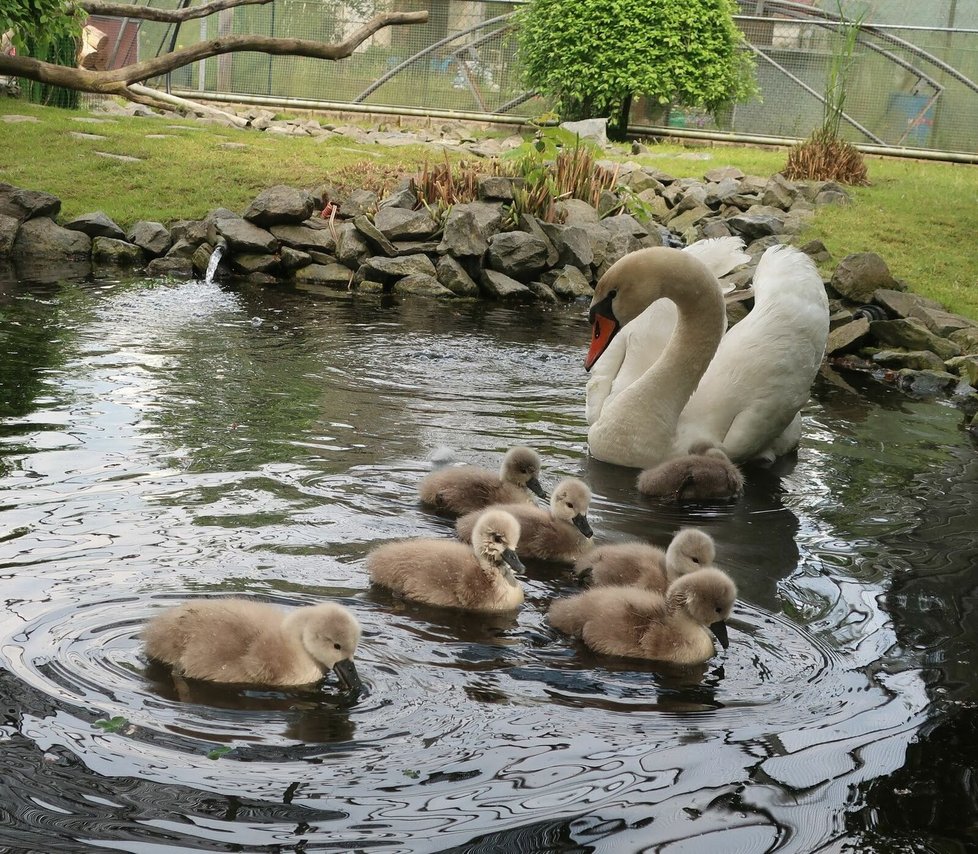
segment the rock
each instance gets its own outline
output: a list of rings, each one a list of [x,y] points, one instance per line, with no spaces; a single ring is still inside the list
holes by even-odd
[[[64,227],[70,229],[82,232],[92,238],[99,237],[107,237],[122,241],[126,237],[125,232],[103,212],[98,211],[77,217],[68,222],[64,223]]]
[[[244,219],[263,227],[281,224],[302,222],[310,217],[314,209],[315,203],[312,194],[307,191],[280,185],[275,185],[262,191],[252,202],[244,214]]]
[[[374,225],[388,238],[393,241],[401,239],[422,240],[432,237],[439,229],[439,224],[427,210],[411,210],[404,207],[380,207],[374,217]]]
[[[754,205],[744,212],[729,218],[727,223],[734,233],[741,235],[748,242],[761,237],[779,234],[784,231],[784,212],[772,207],[761,205]]]
[[[876,339],[882,343],[908,350],[928,350],[937,354],[943,361],[961,353],[961,349],[956,343],[936,336],[920,321],[914,318],[874,321],[870,323],[870,331]]]
[[[418,203],[418,199],[416,191],[412,185],[402,186],[381,200],[378,204],[377,214],[385,208],[394,208],[412,210]]]
[[[279,254],[281,266],[286,272],[290,272],[307,265],[312,262],[312,256],[307,252],[284,244],[280,249]]]
[[[712,182],[706,186],[704,200],[705,204],[713,209],[717,209],[720,205],[729,203],[729,200],[740,193],[740,185],[737,180],[730,178],[725,178],[718,182]]]
[[[275,255],[259,253],[235,253],[229,258],[230,265],[237,273],[248,275],[256,273],[272,273],[279,268],[279,258]]]
[[[370,254],[370,248],[365,238],[352,223],[346,223],[337,229],[338,237],[336,251],[336,257],[339,262],[352,270],[357,269],[360,265]]]
[[[310,264],[295,270],[294,280],[297,284],[318,285],[325,286],[332,289],[340,289],[345,290],[349,288],[354,280],[354,274],[352,270],[340,263],[325,264]]]
[[[395,257],[397,254],[397,249],[384,233],[377,228],[364,214],[356,217],[353,221],[355,227],[368,242],[372,246],[388,257]]]
[[[369,281],[364,281],[355,286],[355,290],[359,293],[364,294],[383,294],[385,291],[385,287],[382,283]]]
[[[801,246],[800,250],[809,256],[814,262],[819,263],[830,261],[832,258],[831,254],[827,249],[822,241],[815,239],[808,242]]]
[[[443,285],[433,276],[422,274],[411,274],[397,281],[393,288],[394,293],[405,295],[415,295],[442,298],[453,298],[457,295],[451,290]]]
[[[745,178],[745,174],[738,168],[731,166],[712,168],[704,174],[704,178],[708,182],[718,183],[726,179],[731,179],[739,181]]]
[[[731,230],[726,222],[719,220],[711,220],[701,223],[701,238],[715,238],[732,236]]]
[[[378,197],[376,193],[365,190],[359,189],[351,192],[340,208],[340,215],[351,220],[377,209]]]
[[[648,216],[652,219],[658,221],[662,220],[667,216],[670,209],[665,199],[654,191],[650,190],[646,190],[638,194],[638,198],[644,206]]]
[[[91,253],[91,238],[84,233],[63,228],[47,217],[34,217],[21,223],[12,247],[11,256],[16,260],[23,260],[32,262],[88,259]]]
[[[333,231],[339,234],[341,225],[334,225],[334,229],[330,229],[326,220],[311,218],[300,224],[274,225],[269,229],[270,233],[284,245],[295,249],[312,250],[334,254],[337,248],[337,241]]]
[[[873,293],[872,302],[884,308],[890,317],[911,317],[917,309],[923,307],[938,309],[942,308],[941,304],[934,300],[908,292],[886,288],[880,288]]]
[[[558,262],[559,254],[554,243],[551,239],[548,231],[542,226],[550,224],[542,221],[531,215],[525,214],[520,215],[520,230],[543,242],[547,249],[546,268],[553,268]]]
[[[602,146],[606,146],[608,142],[607,133],[608,118],[592,118],[579,121],[566,121],[560,123],[560,127],[578,135],[581,139],[593,141]]]
[[[910,315],[920,320],[933,332],[942,337],[949,337],[951,333],[965,328],[974,327],[975,323],[967,318],[939,309],[926,306],[917,306]]]
[[[666,222],[671,230],[677,233],[682,233],[711,215],[714,212],[709,208],[704,206],[687,210],[677,216],[667,218]]]
[[[826,354],[844,353],[854,350],[863,342],[870,331],[870,323],[865,317],[859,317],[848,323],[843,324],[831,330],[828,337],[826,348]]]
[[[477,190],[477,195],[480,200],[486,201],[499,200],[510,202],[514,199],[514,187],[523,185],[523,179],[503,176],[483,176],[478,179]]]
[[[192,243],[185,239],[181,239],[173,243],[165,257],[176,258],[192,259],[197,247]]]
[[[523,282],[531,280],[546,268],[548,257],[548,245],[542,240],[524,232],[504,232],[494,235],[490,240],[486,259],[488,267]]]
[[[356,272],[355,281],[359,283],[365,280],[378,281],[385,284],[390,284],[399,279],[414,274],[422,274],[435,277],[436,271],[433,262],[425,255],[408,256],[389,258],[381,256],[374,256],[366,259]]]
[[[101,236],[95,236],[92,241],[92,260],[119,266],[138,266],[144,263],[145,257],[142,249],[135,245],[116,238]]]
[[[816,206],[828,205],[833,204],[846,205],[850,203],[851,199],[849,194],[837,185],[833,185],[822,190],[814,197],[813,201]]]
[[[951,333],[949,339],[963,350],[964,354],[978,354],[978,328],[968,327]]]
[[[972,387],[978,388],[978,355],[963,355],[947,360],[946,369],[958,376]]]
[[[218,234],[224,237],[232,251],[236,253],[273,253],[278,249],[279,243],[276,237],[268,231],[253,224],[242,218],[223,218],[215,220],[215,228]]]
[[[638,238],[625,232],[617,232],[611,234],[604,250],[602,261],[595,271],[596,278],[600,278],[613,263],[626,255],[642,247]]]
[[[152,277],[169,277],[187,279],[192,278],[193,274],[192,262],[189,258],[165,256],[151,260],[146,267],[146,275]]]
[[[872,252],[848,254],[838,264],[831,278],[831,287],[839,294],[856,303],[869,303],[878,289],[899,289],[886,264],[880,256]]]
[[[439,282],[458,296],[467,297],[476,297],[479,293],[479,289],[476,283],[466,271],[458,260],[451,255],[444,255],[439,260],[436,267],[436,276]]]
[[[500,203],[480,202],[454,205],[445,222],[443,235],[439,250],[459,257],[480,256],[486,251],[489,239],[500,230],[503,220],[503,207]]]
[[[189,221],[181,220],[170,225],[167,246],[179,239],[185,239],[198,246],[208,241],[208,227],[204,221]],[[153,226],[159,226],[165,230],[159,223],[148,223]],[[213,236],[217,236],[215,228]],[[134,233],[130,230],[130,237]],[[135,242],[131,238],[129,242]]]
[[[958,384],[958,379],[955,375],[945,371],[915,370],[908,368],[904,368],[897,371],[896,383],[904,392],[923,397],[930,397],[945,393]]]
[[[571,198],[557,202],[555,207],[558,218],[566,225],[574,225],[597,224],[600,220],[598,213],[592,206],[583,200]]]
[[[213,252],[213,246],[206,242],[197,246],[191,258],[191,263],[193,271],[202,277],[205,275]],[[217,268],[220,269],[220,261]],[[215,269],[215,277],[217,272]]]
[[[776,173],[769,180],[762,191],[760,200],[762,205],[774,207],[786,211],[791,209],[798,192],[797,186],[783,177],[780,173]]]
[[[538,281],[532,281],[527,286],[530,290],[538,302],[558,303],[560,300],[553,290],[545,283]]]
[[[781,244],[781,240],[776,236],[770,235],[750,242],[744,250],[751,258],[751,262],[755,265],[760,259],[763,254],[770,248]]]
[[[48,193],[22,189],[9,184],[0,182],[0,213],[13,218],[21,222],[38,217],[45,217],[53,220],[60,213],[61,205],[60,199]]]
[[[583,298],[590,300],[593,294],[593,289],[587,279],[578,267],[566,264],[549,283],[554,293],[561,298],[569,300]]]
[[[637,194],[646,193],[650,192],[655,195],[663,191],[666,186],[650,174],[642,169],[638,169],[629,173],[624,184]]]
[[[481,271],[480,284],[483,291],[489,296],[503,300],[528,300],[533,298],[533,291],[525,285],[500,272],[486,268]]]
[[[944,361],[934,353],[928,350],[912,351],[881,350],[873,354],[872,361],[884,367],[892,369],[908,368],[919,371],[926,370],[944,371],[945,367]]]
[[[165,254],[172,243],[171,235],[164,225],[158,222],[150,221],[137,221],[129,230],[126,236],[127,241],[138,246],[148,254],[153,257]]]
[[[634,217],[629,214],[620,214],[604,218],[600,223],[604,228],[611,233],[619,232],[639,237],[643,237],[649,235],[649,229],[641,223]]]
[[[0,258],[4,257],[10,254],[12,250],[20,224],[20,220],[18,218],[5,214],[0,213]]]
[[[547,235],[557,251],[557,264],[564,266],[570,265],[590,273],[590,267],[594,259],[594,252],[587,230],[579,226],[542,223],[541,227]]]
[[[701,185],[697,185],[686,190],[681,197],[677,199],[669,215],[663,220],[664,224],[669,224],[670,220],[689,210],[707,207],[707,191],[705,186]]]

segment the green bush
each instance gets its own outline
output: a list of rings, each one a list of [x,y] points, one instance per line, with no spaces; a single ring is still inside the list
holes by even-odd
[[[517,14],[519,53],[526,85],[553,99],[555,109],[567,120],[606,116],[619,137],[623,136],[632,96],[644,95],[664,105],[671,103],[714,111],[757,94],[752,57],[740,47],[743,38],[733,21],[734,0],[532,0]]]

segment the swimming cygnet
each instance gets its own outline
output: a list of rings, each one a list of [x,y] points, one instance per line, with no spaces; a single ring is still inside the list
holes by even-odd
[[[576,563],[573,571],[577,581],[588,586],[635,585],[664,594],[669,583],[682,575],[712,565],[715,557],[715,545],[712,537],[703,531],[693,528],[683,528],[675,534],[666,551],[652,545],[638,542],[602,545],[583,555]]]
[[[467,546],[455,541],[428,538],[395,542],[383,545],[370,552],[366,564],[371,580],[410,599],[436,606],[491,612],[515,609],[524,601],[524,591],[512,572],[525,569],[514,551],[520,538],[520,525],[510,513],[491,508],[480,512],[472,533],[472,546]]]
[[[711,631],[725,649],[729,644],[725,619],[729,616],[736,597],[736,586],[726,574],[716,568],[707,568],[684,575],[670,584],[665,596],[633,586],[598,587],[554,602],[549,611],[549,621],[555,628],[581,639],[590,649],[601,654],[666,661],[681,664],[698,664],[708,660],[716,654]]]
[[[457,516],[484,508],[491,504],[524,502],[533,503],[532,492],[546,500],[546,495],[538,479],[541,466],[540,457],[536,452],[526,446],[515,446],[505,454],[498,474],[481,467],[470,465],[440,468],[425,477],[419,485],[420,501],[441,513]]]
[[[146,653],[150,658],[172,666],[183,677],[217,682],[273,686],[303,685],[319,681],[329,669],[334,670],[343,690],[360,689],[361,685],[353,660],[360,637],[360,624],[348,609],[334,602],[300,607],[288,612],[270,604],[238,598],[193,600],[171,608],[148,622],[142,633]]]
[[[566,478],[558,483],[552,494],[549,510],[526,504],[508,504],[495,506],[512,514],[520,523],[521,533],[517,550],[522,559],[533,558],[544,560],[572,562],[585,550],[590,547],[589,539],[593,533],[586,516],[591,497],[590,489],[581,481],[575,478]],[[473,534],[473,527],[478,517],[476,512],[460,517],[456,524],[458,535],[464,541],[471,541]]]
[[[707,443],[701,443],[692,447],[687,455],[666,461],[654,467],[642,471],[637,478],[637,488],[642,494],[674,502],[685,502],[735,498],[743,493],[744,480],[739,468],[729,459],[723,450]]]

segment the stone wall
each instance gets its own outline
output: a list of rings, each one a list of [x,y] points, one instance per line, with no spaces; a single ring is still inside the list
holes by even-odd
[[[100,269],[137,268],[148,276],[203,277],[216,245],[224,249],[218,274],[269,285],[288,283],[300,288],[415,295],[449,300],[463,298],[553,302],[590,299],[593,286],[608,267],[626,253],[648,246],[678,245],[709,237],[740,236],[752,261],[724,279],[735,287],[726,299],[731,323],[744,316],[752,304],[751,280],[759,258],[770,245],[797,241],[818,206],[849,203],[848,193],[837,184],[749,176],[732,167],[709,170],[702,180],[680,178],[634,163],[602,164],[619,172],[619,191],[605,193],[596,208],[574,198],[558,202],[559,225],[524,215],[514,223],[510,205],[517,179],[487,175],[479,181],[477,201],[453,206],[441,221],[420,203],[409,178],[383,200],[362,189],[343,195],[326,186],[314,192],[279,185],[261,192],[241,215],[226,209],[213,210],[203,221],[138,222],[125,232],[100,211],[57,224],[60,202],[55,196],[0,184],[0,253],[17,265],[83,260]],[[859,253],[840,260],[826,284],[833,320],[826,357],[843,368],[868,371],[915,394],[956,393],[978,408],[978,323],[944,311],[939,304],[908,292],[875,253]],[[832,259],[818,241],[800,247],[823,266]],[[637,216],[621,212],[626,199]]]

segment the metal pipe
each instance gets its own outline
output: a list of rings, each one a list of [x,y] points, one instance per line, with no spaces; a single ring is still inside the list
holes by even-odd
[[[796,145],[804,140],[797,138],[779,137],[664,127],[640,126],[629,125],[627,129],[628,137],[645,137],[656,136],[698,140],[768,146],[789,147]],[[854,147],[867,154],[924,160],[944,161],[957,163],[978,164],[978,154],[940,151],[925,149],[902,148],[854,143]]]
[[[389,106],[369,105],[315,100],[293,99],[278,97],[222,93],[209,93],[205,95],[187,90],[175,90],[173,94],[179,94],[200,101],[211,101],[314,111],[352,112],[368,114],[399,115],[485,122],[495,124],[518,125],[531,125],[530,117],[517,117],[486,113]],[[556,122],[546,122],[543,124],[556,124]]]

